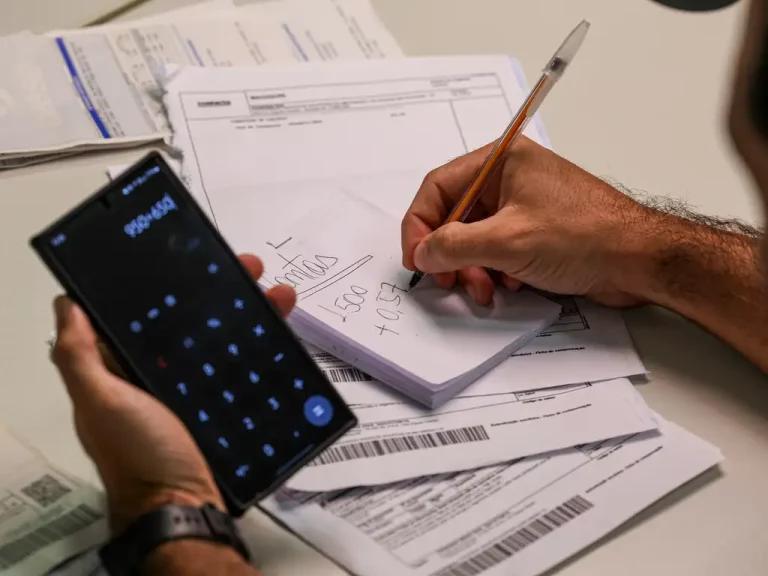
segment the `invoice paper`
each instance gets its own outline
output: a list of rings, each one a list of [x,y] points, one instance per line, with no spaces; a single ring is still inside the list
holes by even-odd
[[[384,484],[421,476],[460,471],[507,462],[517,458],[571,447],[575,445],[656,429],[658,425],[653,415],[629,381],[623,380],[578,385],[521,393],[497,394],[452,400],[434,412],[394,399],[388,404],[352,406],[360,424],[289,480],[288,488],[307,491],[327,491],[359,486]]]
[[[300,62],[382,57],[402,55],[395,42],[380,23],[367,0],[282,0],[278,2],[267,2],[235,9],[212,11],[203,16],[195,15],[170,21],[153,19],[146,23],[130,23],[56,33],[52,33],[64,58],[71,61],[76,73],[85,72],[84,92],[93,100],[100,94],[109,96],[95,112],[104,125],[105,137],[142,135],[148,132],[164,132],[167,128],[161,105],[155,98],[164,65],[172,64],[196,66],[254,66],[271,63]]]
[[[166,104],[174,127],[174,143],[184,153],[184,175],[195,196],[235,250],[264,256],[291,236],[274,228],[274,214],[286,209],[298,216],[311,214],[324,206],[323,197],[342,189],[361,198],[400,220],[426,173],[437,166],[497,138],[526,94],[525,81],[516,63],[506,57],[458,57],[377,61],[361,66],[355,63],[310,64],[292,69],[186,69],[167,86]],[[500,368],[506,371],[503,378],[475,383],[467,393],[484,394],[494,390],[514,391],[615,378],[645,372],[619,313],[575,298],[558,298],[557,303],[564,304],[561,320]],[[528,126],[527,135],[542,143],[549,143],[540,122]],[[275,236],[261,243],[253,232],[274,229]],[[359,403],[378,402],[374,395],[347,399]],[[287,282],[301,291],[301,280],[289,275]],[[270,210],[263,210],[264,196],[269,197]]]
[[[308,191],[331,180],[351,191],[360,194],[397,218],[401,218],[427,170],[497,139],[526,95],[520,66],[509,57],[394,58],[363,63],[341,62],[275,68],[185,69],[167,84],[165,102],[174,133],[173,142],[185,155],[184,169],[201,201],[224,231],[227,227],[217,214],[238,192],[253,186],[274,186],[275,196],[299,187]],[[547,139],[537,120],[529,125],[525,134],[545,144]]]
[[[166,19],[157,17],[139,22],[55,32],[42,36],[27,35],[0,39],[0,73],[0,166],[10,168],[44,160],[66,151],[70,154],[99,146],[129,146],[167,136],[165,120],[155,94],[164,65],[224,66],[340,59],[381,58],[402,53],[375,14],[367,0],[283,0],[234,9],[211,8],[202,17],[199,9]]]
[[[93,488],[51,466],[42,456],[28,448],[5,431],[0,428],[0,573],[4,576],[18,576],[44,573],[66,559],[76,555],[104,541],[109,536],[102,495]]]
[[[361,576],[503,576],[534,576],[548,570],[597,541],[660,498],[720,462],[722,457],[718,449],[671,423],[662,423],[662,433],[652,432],[600,442],[545,455],[531,457],[493,467],[446,475],[425,477],[386,486],[316,494],[284,491],[264,501],[262,506],[279,521],[354,574]]]

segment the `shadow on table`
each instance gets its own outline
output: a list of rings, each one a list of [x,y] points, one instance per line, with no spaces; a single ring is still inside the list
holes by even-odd
[[[669,494],[611,532],[603,538],[572,556],[556,567],[542,574],[542,576],[554,576],[565,568],[598,548],[608,544],[615,539],[625,534],[664,511],[673,507],[683,500],[704,487],[723,477],[723,472],[716,466]]]
[[[739,353],[697,325],[669,311],[654,306],[625,311],[625,319],[642,358],[650,372],[651,386],[672,386],[688,392],[711,396],[712,400],[735,401],[749,412],[768,421],[768,376]],[[641,383],[643,379],[632,379],[636,383]]]

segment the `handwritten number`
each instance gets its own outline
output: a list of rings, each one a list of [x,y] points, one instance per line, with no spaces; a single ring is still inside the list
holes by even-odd
[[[354,294],[343,294],[343,300],[352,305],[361,306],[365,301],[364,297]],[[353,301],[353,298],[359,299],[359,302]]]
[[[376,310],[380,317],[384,318],[386,320],[392,321],[396,321],[400,319],[401,312],[393,312],[386,309],[380,308]]]
[[[346,307],[339,303],[339,298],[337,298],[334,303],[335,306],[340,309],[345,311],[349,311],[351,313],[355,313],[361,311],[361,306],[357,304],[351,303],[347,301]],[[353,306],[355,309],[350,310]]]
[[[377,301],[382,301],[390,303],[395,303],[394,305],[395,307],[399,306],[401,302],[401,298],[399,295],[393,294],[394,297],[391,299],[384,298],[382,295],[382,292],[380,292],[377,297]]]
[[[396,290],[401,292],[404,293],[408,293],[408,289],[404,289],[392,284],[384,282],[380,285],[380,289],[382,290],[386,287],[390,288],[390,292],[394,294]]]
[[[320,305],[321,308],[341,318],[344,323],[348,315],[360,312],[366,300],[364,296],[368,294],[368,290],[360,286],[352,285],[349,292],[343,294],[334,301],[334,308],[330,308]],[[393,284],[387,283],[381,283],[381,290],[377,296],[376,300],[385,302],[393,307],[399,307],[403,299],[395,292],[407,293],[407,290],[400,288]],[[391,310],[387,308],[377,308],[376,313],[383,319],[391,322],[398,321],[403,313],[399,310]],[[379,332],[379,336],[387,332],[397,335],[399,334],[384,324],[380,325],[373,325]],[[341,314],[336,309],[346,312],[346,314]]]
[[[346,316],[330,308],[328,308],[322,305],[319,306],[319,307],[341,318],[342,318],[342,322],[346,322]]]

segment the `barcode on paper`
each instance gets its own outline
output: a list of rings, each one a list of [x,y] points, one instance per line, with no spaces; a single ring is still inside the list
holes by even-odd
[[[437,432],[402,436],[341,445],[331,447],[321,454],[308,465],[310,466],[323,465],[364,458],[370,458],[411,451],[489,440],[488,434],[483,426],[474,426]]]
[[[342,368],[323,369],[323,371],[328,378],[334,383],[357,382],[368,382],[373,381],[373,378],[361,371],[353,367],[344,367]]]
[[[42,507],[46,507],[54,503],[67,494],[71,492],[71,489],[49,474],[45,474],[36,481],[21,489],[22,493],[34,501]]]
[[[532,521],[522,528],[509,535],[466,560],[447,567],[433,574],[432,576],[475,576],[505,561],[553,531],[589,510],[594,506],[591,502],[580,496],[576,496]]]
[[[47,546],[87,528],[104,517],[101,513],[85,505],[81,505],[76,508],[25,536],[9,543],[0,545],[0,569],[10,568]]]

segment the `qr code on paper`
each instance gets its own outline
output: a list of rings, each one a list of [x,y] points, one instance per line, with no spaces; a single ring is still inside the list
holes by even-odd
[[[63,484],[51,475],[46,474],[36,481],[23,488],[21,492],[28,497],[38,503],[41,507],[46,507],[54,503],[67,494],[71,492],[71,489]]]

